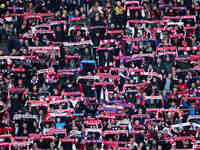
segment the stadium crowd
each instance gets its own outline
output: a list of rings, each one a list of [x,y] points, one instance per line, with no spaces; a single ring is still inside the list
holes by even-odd
[[[196,150],[200,149],[199,141],[200,135],[200,54],[200,0],[69,0],[0,0],[0,150],[15,150],[139,150],[172,150],[185,149]]]

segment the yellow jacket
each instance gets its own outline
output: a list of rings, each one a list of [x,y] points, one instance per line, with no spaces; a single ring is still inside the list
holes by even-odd
[[[118,15],[122,13],[124,9],[122,6],[117,6],[116,5],[115,10],[116,15]]]

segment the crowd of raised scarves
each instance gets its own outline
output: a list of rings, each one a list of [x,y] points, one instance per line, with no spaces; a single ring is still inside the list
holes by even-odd
[[[102,1],[50,0],[45,1],[39,0],[32,0],[28,1],[16,0],[9,1],[3,0],[0,3],[0,96],[0,149],[19,150],[27,149],[38,150],[71,150],[150,150],[167,150],[184,149],[199,150],[199,115],[200,109],[199,105],[200,95],[199,60],[200,56],[199,52],[200,46],[199,1],[175,0]]]

